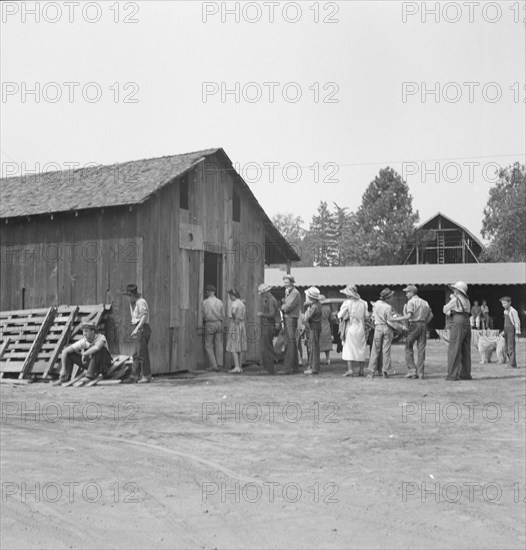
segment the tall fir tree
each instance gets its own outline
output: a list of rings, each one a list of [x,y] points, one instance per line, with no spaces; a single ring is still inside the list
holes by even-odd
[[[388,167],[381,170],[365,191],[361,205],[356,213],[354,227],[350,240],[350,262],[362,265],[393,265],[402,263],[406,243],[415,230],[419,217],[418,211],[413,211],[412,200],[408,186],[398,173],[392,168]]]

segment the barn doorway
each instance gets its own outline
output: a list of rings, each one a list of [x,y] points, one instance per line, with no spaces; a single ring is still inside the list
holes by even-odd
[[[222,291],[223,293],[222,284],[222,255],[220,254],[205,251],[204,256],[204,285],[212,284],[217,288],[216,296],[222,299]]]

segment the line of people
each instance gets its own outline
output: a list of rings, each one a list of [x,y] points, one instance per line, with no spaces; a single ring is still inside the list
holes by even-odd
[[[355,375],[373,377],[377,375],[387,378],[391,370],[391,346],[395,332],[403,332],[406,336],[405,355],[408,379],[423,379],[428,325],[434,316],[428,302],[420,298],[416,285],[410,284],[403,289],[408,300],[404,306],[402,315],[398,315],[391,304],[394,293],[389,287],[382,290],[378,300],[372,303],[372,314],[366,302],[361,298],[355,285],[349,285],[340,292],[347,297],[338,311],[339,331],[343,345],[342,359],[348,363],[344,377]],[[294,285],[294,276],[284,275],[285,295],[281,308],[285,345],[284,370],[277,374],[292,374],[299,373],[297,328],[299,323],[305,324],[308,334],[308,367],[303,374],[316,376],[320,371],[320,344],[323,327],[323,309],[321,302],[324,298],[316,287],[310,287],[305,293],[306,313],[302,316],[300,309],[301,297]],[[449,301],[442,309],[447,318],[450,332],[446,381],[471,380],[471,321],[472,311],[466,283],[460,281],[450,286],[453,293]],[[511,305],[511,297],[501,297],[505,319],[503,335],[506,343],[506,351],[510,368],[516,368],[516,339],[521,330],[518,313]],[[270,336],[262,345],[262,364],[270,373],[274,373],[273,353]],[[368,329],[373,331],[369,359],[366,359]],[[270,294],[271,286],[259,285],[263,294]],[[278,306],[274,297],[266,299],[276,302],[271,309],[270,320]],[[416,362],[414,348],[416,344]]]
[[[343,376],[388,376],[391,371],[391,349],[394,333],[398,331],[406,333],[405,356],[408,371],[405,378],[424,379],[427,326],[434,317],[428,302],[418,296],[418,288],[410,283],[404,290],[408,299],[401,316],[397,314],[391,304],[394,293],[389,287],[382,290],[370,313],[366,302],[361,298],[355,285],[349,285],[340,291],[346,298],[337,314],[342,345],[342,358],[347,364],[347,370]],[[280,305],[271,292],[272,286],[262,283],[258,288],[259,302],[257,315],[260,320],[260,340],[261,364],[269,374],[275,374],[274,338],[277,330],[282,330],[285,343],[284,369],[276,374],[285,375],[299,373],[299,336],[304,329],[308,334],[308,367],[303,373],[307,375],[317,375],[320,371],[320,352],[326,352],[326,364],[330,365],[330,352],[333,346],[330,325],[331,312],[321,306],[325,298],[316,287],[310,287],[305,293],[305,314],[301,313],[301,297],[293,276],[287,273],[284,277],[285,296]],[[471,319],[473,315],[466,283],[460,281],[450,286],[453,293],[443,310],[448,319],[449,336],[447,380],[471,380]],[[111,366],[111,359],[106,338],[96,332],[96,326],[89,322],[83,325],[83,338],[62,350],[60,377],[53,385],[60,385],[69,381],[74,363],[86,370],[86,381],[94,379],[100,374],[105,375]],[[131,334],[137,341],[131,374],[125,382],[149,383],[152,379],[148,345],[151,335],[148,304],[139,292],[135,284],[129,284],[123,294],[129,297],[131,322],[134,328]],[[207,284],[203,310],[205,348],[209,364],[208,370],[219,372],[223,367],[223,332],[225,313],[223,302],[216,296],[216,287]],[[247,352],[246,313],[245,304],[236,288],[228,291],[229,302],[227,310],[228,322],[226,351],[232,354],[235,366],[227,372],[234,374],[242,373],[242,353]],[[502,333],[510,368],[517,368],[516,355],[516,338],[521,333],[520,319],[508,295],[500,299],[504,310],[504,329]],[[368,333],[373,330],[368,362],[366,358]],[[415,344],[417,349],[416,363],[414,351]]]

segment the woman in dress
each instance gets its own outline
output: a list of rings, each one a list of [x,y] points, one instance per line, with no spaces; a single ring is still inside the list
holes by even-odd
[[[338,318],[345,321],[345,327],[342,357],[347,363],[347,372],[342,376],[353,376],[354,368],[358,368],[360,377],[364,375],[364,365],[366,357],[366,348],[365,323],[369,316],[366,302],[361,300],[355,285],[349,285],[340,292],[349,297],[342,305],[338,314]]]
[[[326,360],[325,362],[328,367],[330,364],[330,353],[333,348],[332,329],[331,322],[332,310],[329,304],[322,304],[321,334],[320,337],[320,351],[325,353]],[[320,294],[319,299],[321,303],[327,298],[324,295]]]
[[[242,367],[241,354],[247,350],[247,343],[245,323],[246,311],[245,305],[241,299],[238,290],[232,289],[228,291],[230,303],[230,322],[227,337],[227,342],[226,351],[233,354],[234,362],[234,366],[228,373],[237,374],[242,372]]]
[[[443,311],[450,320],[449,329],[450,334],[449,338],[448,355],[448,373],[446,379],[451,381],[466,380],[471,380],[471,330],[470,317],[471,305],[467,294],[468,290],[468,286],[464,281],[459,281],[453,285],[449,285],[453,292],[450,301],[444,306]]]

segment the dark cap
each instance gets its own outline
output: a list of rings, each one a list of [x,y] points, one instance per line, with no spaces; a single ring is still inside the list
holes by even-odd
[[[205,291],[209,291],[216,292],[216,288],[215,286],[211,284],[207,284],[205,287]]]
[[[139,295],[137,285],[135,284],[128,284],[125,291],[121,293],[124,295],[138,296]]]

